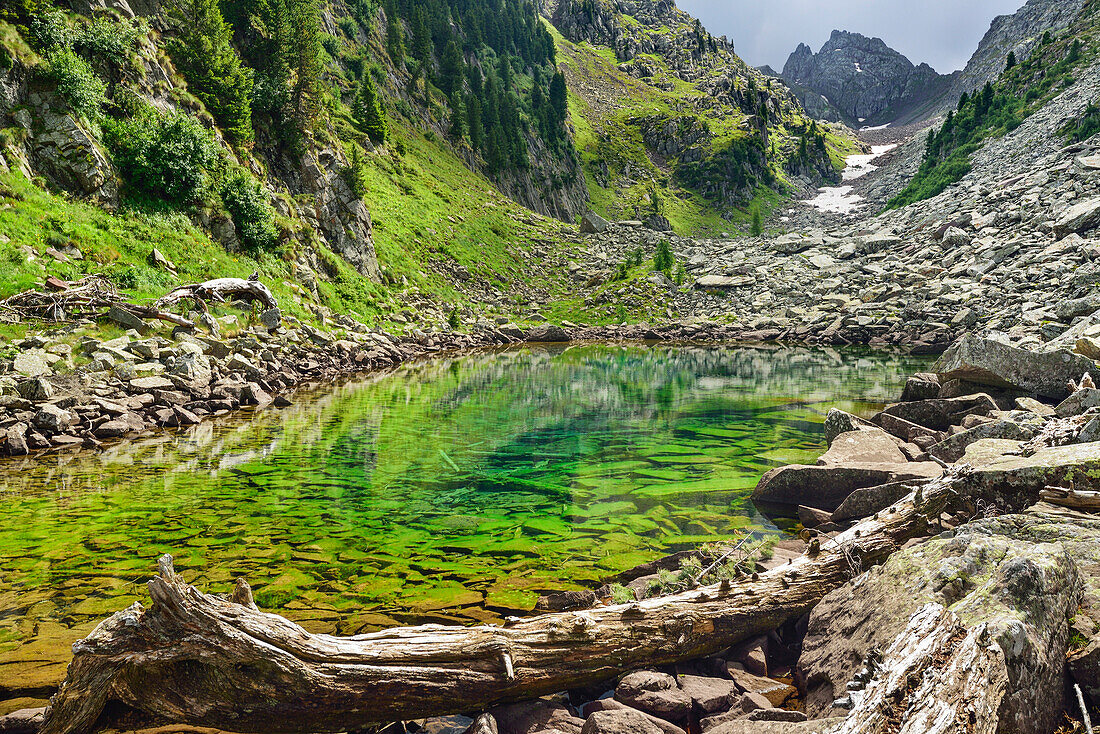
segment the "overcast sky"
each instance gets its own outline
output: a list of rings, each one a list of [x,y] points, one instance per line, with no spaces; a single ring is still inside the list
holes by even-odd
[[[700,19],[713,35],[725,35],[732,40],[739,55],[754,67],[768,64],[780,72],[789,54],[803,41],[817,53],[834,28],[882,38],[888,45],[904,54],[915,64],[926,62],[945,75],[964,66],[996,15],[1014,13],[1026,0],[677,0],[677,5]]]

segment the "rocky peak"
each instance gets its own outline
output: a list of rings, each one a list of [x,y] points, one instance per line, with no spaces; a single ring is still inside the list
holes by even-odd
[[[816,54],[805,44],[800,44],[785,64],[782,76],[801,96],[816,95],[824,97],[842,119],[854,124],[877,124],[893,121],[938,98],[943,91],[949,78],[939,75],[927,63],[916,66],[906,57],[890,47],[881,38],[872,38],[846,31],[834,30],[829,39]],[[810,107],[819,107],[816,98]]]

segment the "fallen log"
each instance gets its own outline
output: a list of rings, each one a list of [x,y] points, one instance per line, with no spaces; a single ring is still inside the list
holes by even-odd
[[[189,299],[197,299],[222,303],[232,296],[251,301],[257,301],[267,308],[276,308],[278,304],[272,292],[257,279],[219,278],[195,284],[191,284],[178,287],[156,301],[156,306],[165,306]]]
[[[1088,512],[1100,512],[1100,492],[1094,491],[1078,490],[1055,487],[1048,487],[1040,491],[1040,498],[1052,504]]]
[[[172,722],[215,727],[241,732],[337,732],[431,715],[479,711],[495,704],[531,698],[608,679],[634,669],[701,657],[772,629],[809,611],[822,597],[926,530],[957,497],[950,477],[933,481],[887,510],[830,540],[813,539],[806,555],[771,571],[666,597],[584,611],[547,614],[498,626],[463,627],[435,625],[392,629],[346,638],[311,634],[282,617],[255,609],[247,583],[241,578],[231,600],[198,592],[175,572],[171,555],[160,558],[158,575],[147,583],[153,603],[147,610],[137,603],[102,622],[87,638],[76,644],[66,678],[46,714],[43,734],[90,733],[109,699]]]

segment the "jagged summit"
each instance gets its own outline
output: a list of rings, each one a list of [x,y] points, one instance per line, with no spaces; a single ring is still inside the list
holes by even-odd
[[[842,30],[834,30],[829,39],[816,54],[807,44],[800,44],[787,60],[781,77],[790,84],[809,112],[819,114],[833,112],[832,116],[854,125],[875,125],[911,117],[933,100],[939,99],[950,83],[952,77],[940,75],[926,63],[914,65],[907,57],[887,45],[882,39]]]

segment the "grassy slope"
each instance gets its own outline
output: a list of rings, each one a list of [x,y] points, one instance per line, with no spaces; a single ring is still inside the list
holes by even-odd
[[[575,131],[576,146],[581,155],[594,211],[610,219],[633,218],[636,211],[646,214],[651,211],[650,190],[657,185],[661,211],[680,235],[706,236],[746,226],[751,219],[750,205],[728,212],[729,220],[724,219],[713,205],[698,194],[680,186],[673,180],[671,164],[646,149],[638,123],[641,119],[693,117],[705,121],[713,136],[711,150],[748,135],[744,112],[732,107],[701,112],[700,93],[696,86],[675,77],[662,57],[650,54],[640,56],[656,73],[648,82],[621,72],[613,49],[569,42],[548,22],[558,50],[559,60],[570,82],[570,112]],[[776,143],[777,155],[770,164],[782,190],[788,180],[781,163],[794,151],[798,141],[789,127],[806,122],[804,117],[790,116],[771,127],[771,134]],[[831,160],[838,171],[844,167],[844,157],[859,150],[853,139],[826,131],[826,140]],[[600,187],[596,173],[601,160],[610,166],[612,180],[629,163],[633,185]],[[766,215],[785,199],[778,191],[759,186],[754,201]]]

